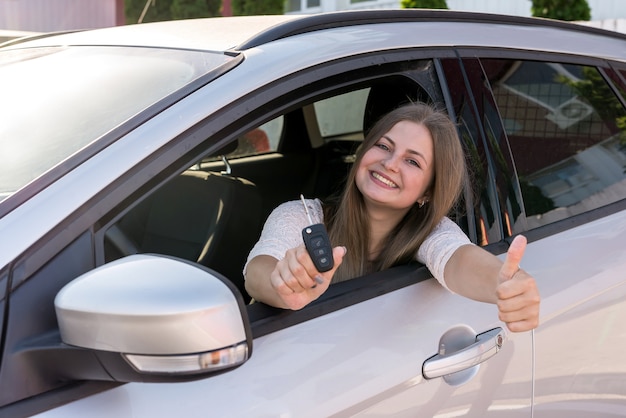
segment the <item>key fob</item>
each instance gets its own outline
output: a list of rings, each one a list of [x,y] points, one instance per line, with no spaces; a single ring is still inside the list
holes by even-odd
[[[330,270],[334,267],[334,262],[332,254],[332,247],[326,230],[324,225],[320,223],[314,224],[303,195],[299,195],[308,219],[312,225],[305,227],[302,231],[302,235],[305,246],[316,268],[320,272],[325,272]]]
[[[325,272],[330,270],[334,267],[334,262],[332,252],[332,247],[325,228],[323,224],[314,224],[304,228],[302,232],[303,239],[306,248],[316,268],[320,272]]]

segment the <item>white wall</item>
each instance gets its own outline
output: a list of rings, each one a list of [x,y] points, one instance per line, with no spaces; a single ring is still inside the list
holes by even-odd
[[[577,22],[585,25],[623,33],[626,33],[626,18],[622,18],[620,19],[612,19],[594,20],[587,22]]]
[[[530,16],[531,3],[531,0],[446,0],[449,9],[453,10],[470,11],[505,14],[523,16]]]
[[[516,15],[523,16],[531,16],[532,0],[447,0],[447,4],[450,9],[457,10],[475,11]],[[591,20],[596,20],[626,18],[626,0],[587,0],[591,10]]]

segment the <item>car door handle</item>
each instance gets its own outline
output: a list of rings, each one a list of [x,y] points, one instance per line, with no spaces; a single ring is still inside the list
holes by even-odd
[[[495,355],[502,347],[504,340],[504,330],[499,327],[477,335],[474,343],[464,348],[449,354],[439,353],[426,360],[423,365],[423,376],[427,379],[437,378],[468,369],[481,363]]]

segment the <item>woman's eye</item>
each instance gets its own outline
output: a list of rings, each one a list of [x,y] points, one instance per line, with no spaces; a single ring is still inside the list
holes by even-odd
[[[382,143],[377,143],[376,146],[381,149],[387,151],[391,150],[390,149],[386,144]]]
[[[412,159],[408,159],[407,162],[411,165],[413,165],[417,167],[420,167],[420,165],[418,161]]]

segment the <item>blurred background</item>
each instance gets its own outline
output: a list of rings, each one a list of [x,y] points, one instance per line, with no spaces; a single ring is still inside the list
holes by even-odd
[[[167,20],[208,17],[265,14],[306,14],[355,9],[433,8],[494,13],[523,16],[535,16],[579,22],[626,33],[626,0],[395,0],[0,0],[0,42],[17,37],[47,32],[87,29]]]

